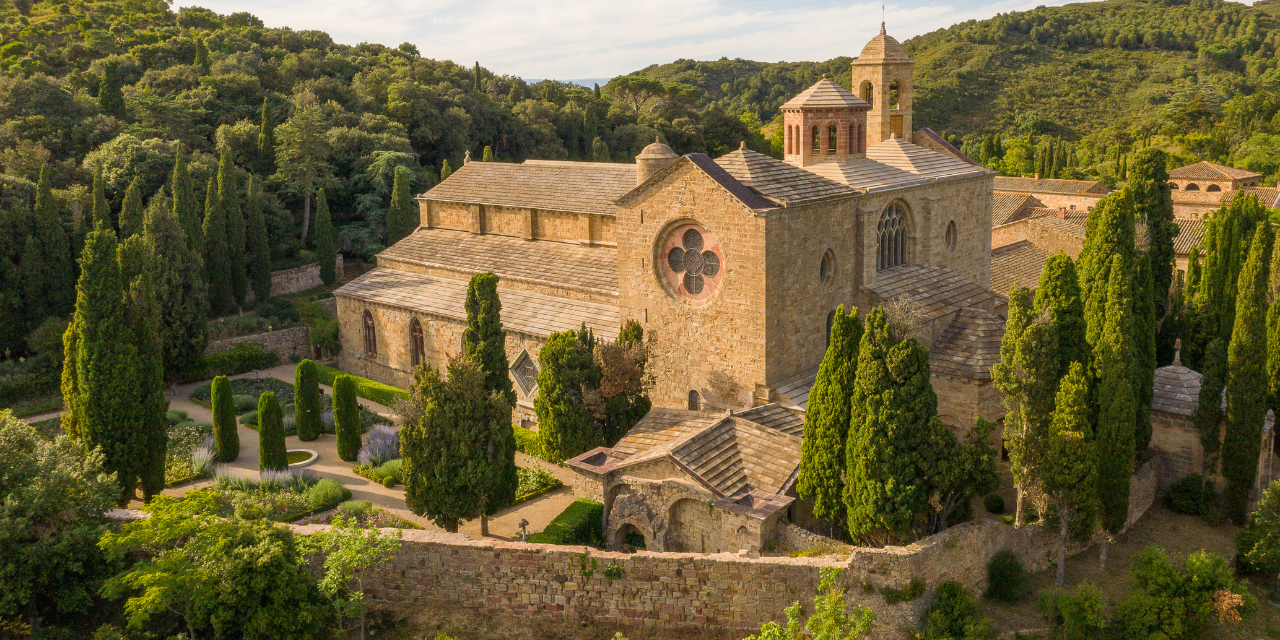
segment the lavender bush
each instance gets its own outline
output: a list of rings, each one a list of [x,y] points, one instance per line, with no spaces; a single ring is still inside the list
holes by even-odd
[[[335,431],[335,424],[334,415],[332,410],[327,410],[321,413],[321,417],[322,429],[328,432]]]
[[[357,459],[359,464],[377,467],[390,460],[400,458],[399,439],[398,432],[387,425],[375,425],[366,432],[364,444],[358,455]]]

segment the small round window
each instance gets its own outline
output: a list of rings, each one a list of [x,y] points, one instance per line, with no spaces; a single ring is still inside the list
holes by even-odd
[[[670,231],[662,245],[662,258],[663,270],[668,283],[677,295],[691,301],[701,301],[711,297],[722,283],[725,274],[723,253],[715,236],[698,224],[682,224]]]
[[[828,248],[822,256],[819,269],[820,281],[825,284],[829,284],[833,279],[836,266],[834,252]]]
[[[948,251],[953,251],[957,243],[957,228],[954,221],[950,221],[946,230],[945,239],[945,245]]]

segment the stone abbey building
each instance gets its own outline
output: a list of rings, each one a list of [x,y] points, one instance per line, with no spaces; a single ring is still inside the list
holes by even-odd
[[[882,29],[852,65],[855,94],[824,78],[784,105],[785,155],[780,161],[743,148],[715,159],[697,153],[680,156],[656,141],[631,164],[573,162],[469,163],[420,197],[420,227],[378,256],[378,266],[337,291],[343,370],[404,387],[417,365],[439,366],[462,351],[465,291],[473,273],[497,273],[511,374],[519,397],[515,420],[533,428],[539,348],[551,333],[588,325],[604,340],[615,339],[622,321],[637,320],[652,339],[653,412],[613,449],[598,449],[570,462],[582,477],[576,491],[604,501],[610,539],[635,528],[653,549],[730,550],[762,546],[784,512],[797,523],[794,489],[807,393],[826,349],[828,330],[838,305],[863,310],[904,296],[913,301],[929,348],[943,421],[967,428],[978,415],[996,420],[1004,411],[990,381],[990,367],[998,358],[1004,299],[990,290],[993,175],[970,161],[912,143],[912,64],[903,47]]]

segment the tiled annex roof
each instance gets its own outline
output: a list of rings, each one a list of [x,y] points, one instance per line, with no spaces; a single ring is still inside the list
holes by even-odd
[[[878,272],[875,284],[867,288],[877,295],[882,304],[905,294],[919,304],[926,320],[932,320],[961,309],[976,306],[998,297],[996,294],[975,284],[962,275],[945,267],[922,265],[904,265]]]
[[[1204,220],[1198,219],[1175,218],[1174,222],[1179,226],[1179,232],[1174,239],[1174,250],[1176,255],[1189,255],[1193,249],[1199,246],[1205,234]]]
[[[1043,208],[1044,204],[1032,195],[1025,193],[995,192],[993,196],[992,215],[992,226],[995,227],[1014,222],[1028,217],[1029,210],[1033,208]]]
[[[749,409],[736,415],[766,427],[778,430],[789,435],[803,437],[804,427],[804,415],[803,411],[786,407],[779,404],[774,403]]]
[[[824,109],[847,107],[870,109],[870,105],[839,85],[824,77],[816,83],[787,102],[780,109],[801,109],[805,108]]]
[[[466,321],[465,302],[469,280],[441,278],[380,267],[369,271],[335,291],[335,296],[344,296],[363,301],[402,308],[460,321]],[[553,297],[532,292],[499,288],[499,296],[502,306],[502,322],[505,329],[539,337],[547,337],[552,333],[578,328],[584,323],[602,339],[611,341],[616,339],[620,325],[618,308],[614,306]]]
[[[990,173],[988,169],[970,164],[951,156],[927,149],[895,137],[889,139],[868,147],[866,153],[868,159],[934,180],[983,175]]]
[[[830,199],[857,196],[858,192],[848,186],[837,183],[795,166],[750,150],[739,149],[714,160],[726,172],[744,185],[770,199],[788,205],[793,205]]]
[[[991,254],[991,290],[1006,296],[1014,286],[1024,286],[1034,290],[1037,285],[1049,257],[1047,252],[1030,241],[1024,240],[992,249]]]
[[[1271,208],[1280,208],[1280,188],[1274,187],[1245,187],[1237,190],[1229,190],[1224,192],[1220,200],[1221,204],[1229,204],[1236,197],[1248,195],[1256,195],[1264,207]]]
[[[784,384],[775,389],[774,393],[781,397],[786,404],[797,407],[803,410],[807,408],[808,396],[810,391],[816,380],[816,371],[807,375]]]
[[[1200,389],[1202,385],[1202,374],[1176,363],[1172,365],[1155,369],[1154,376],[1152,406],[1153,410],[1185,416],[1192,416],[1198,406]]]
[[[977,308],[960,309],[953,321],[941,334],[930,350],[930,366],[933,373],[976,380],[991,380],[991,367],[1000,360],[1000,347],[1006,323],[993,313]]]
[[[626,164],[529,160],[522,163],[468,162],[439,184],[418,198],[430,200],[574,212],[614,215],[617,209],[612,201],[634,187],[636,182],[636,165]]]
[[[1111,191],[1106,186],[1094,181],[1065,180],[1055,179],[1040,179],[1021,177],[996,176],[994,190],[998,192],[1002,191],[1030,193],[1048,193],[1068,195],[1105,195]]]
[[[1256,178],[1260,178],[1262,174],[1252,172],[1206,161],[1202,161],[1169,171],[1169,178],[1176,179],[1229,180]]]
[[[745,185],[706,155],[701,153],[690,153],[680,158],[656,173],[644,183],[636,186],[618,196],[614,202],[618,207],[628,207],[634,198],[646,192],[651,184],[661,176],[673,171],[677,171],[679,167],[692,164],[716,182],[741,203],[754,211],[774,209],[779,207],[779,203],[766,197],[759,192]]]
[[[501,278],[588,290],[616,296],[618,287],[617,251],[611,247],[590,247],[550,241],[530,241],[506,236],[473,234],[465,231],[419,228],[407,237],[379,254],[379,264],[397,262],[449,270],[469,275],[491,271]]]
[[[971,165],[977,166],[979,163],[966,155],[940,135],[928,127],[924,127],[916,131],[917,135],[922,135],[943,149],[943,152]]]

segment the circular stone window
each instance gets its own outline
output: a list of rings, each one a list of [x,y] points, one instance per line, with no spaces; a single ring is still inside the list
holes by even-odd
[[[698,224],[682,224],[670,230],[661,246],[661,252],[664,276],[676,295],[691,301],[702,301],[712,296],[724,279],[724,258],[717,238]]]

